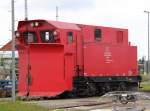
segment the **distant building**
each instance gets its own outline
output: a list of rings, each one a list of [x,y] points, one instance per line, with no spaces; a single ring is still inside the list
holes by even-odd
[[[11,41],[10,41],[2,47],[0,49],[0,80],[5,79],[11,78],[11,73],[12,61],[11,46]],[[16,51],[16,73],[18,76],[18,55]]]
[[[0,48],[0,51],[11,51],[11,44],[12,42],[10,40],[9,42],[5,44],[5,45]]]

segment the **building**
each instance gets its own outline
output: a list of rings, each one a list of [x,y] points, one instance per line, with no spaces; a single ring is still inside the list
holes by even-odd
[[[11,41],[9,41],[9,42],[0,48],[0,80],[8,79],[11,78],[11,72],[12,68],[11,70],[12,65],[12,61],[11,46]],[[18,67],[17,66],[18,62],[17,51],[16,54],[16,75],[18,75]]]

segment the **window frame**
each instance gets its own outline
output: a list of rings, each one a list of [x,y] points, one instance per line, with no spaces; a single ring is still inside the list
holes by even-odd
[[[55,43],[55,39],[54,38],[56,37],[53,35],[53,40],[50,40],[50,35],[49,35],[49,40],[46,42],[46,40],[45,37],[42,37],[42,32],[45,32],[46,33],[46,32],[51,32],[51,35],[53,33],[54,30],[46,29],[46,30],[41,30],[39,31],[40,39],[41,39],[41,43]],[[44,38],[44,39],[43,39]],[[44,41],[43,41],[44,40]]]
[[[39,42],[38,38],[38,34],[34,31],[26,31],[22,32],[22,35],[24,39],[24,43],[27,44],[34,43],[38,43]],[[25,37],[25,33],[29,33],[27,34],[31,33],[34,34],[33,41],[34,42],[29,42],[28,37],[29,36]],[[35,38],[36,38],[36,39],[35,40]]]
[[[69,31],[65,34],[67,34],[67,42],[68,44],[72,44],[73,42],[73,32],[72,31]],[[70,38],[71,36],[71,40]],[[72,35],[69,35],[70,34]]]
[[[102,30],[99,28],[95,28],[94,31],[94,40],[97,41],[101,41],[102,37]]]

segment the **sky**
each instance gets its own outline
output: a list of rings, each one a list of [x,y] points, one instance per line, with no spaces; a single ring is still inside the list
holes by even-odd
[[[144,56],[147,58],[147,42],[148,38],[147,35],[148,15],[144,12],[145,10],[150,11],[150,0],[28,0],[28,18],[31,19],[39,19],[56,20],[55,9],[57,5],[59,8],[59,21],[86,24],[103,26],[112,27],[125,28],[129,30],[129,40],[131,44],[138,47],[138,58],[140,58]],[[11,40],[11,0],[4,0],[4,1],[0,3],[0,45],[4,45],[6,43],[10,40]],[[24,0],[15,0],[15,28],[17,28],[17,24],[19,20],[24,20]]]

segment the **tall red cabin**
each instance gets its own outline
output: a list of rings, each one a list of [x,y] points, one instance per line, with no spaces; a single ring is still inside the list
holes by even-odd
[[[66,91],[72,91],[74,86],[73,83],[75,77],[94,77],[97,82],[99,77],[106,81],[106,79],[110,80],[117,77],[121,80],[126,77],[131,77],[128,81],[134,81],[137,76],[137,46],[131,46],[128,40],[128,30],[126,29],[116,28],[97,26],[77,24],[61,22],[57,21],[37,20],[31,20],[29,21],[20,21],[16,32],[17,48],[19,55],[19,73],[18,88],[20,96],[55,96],[61,94]]]

